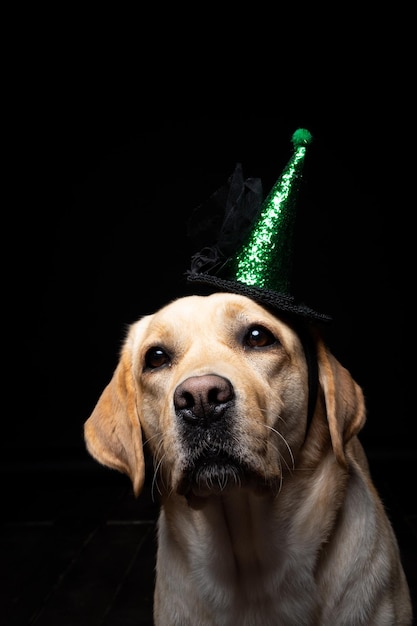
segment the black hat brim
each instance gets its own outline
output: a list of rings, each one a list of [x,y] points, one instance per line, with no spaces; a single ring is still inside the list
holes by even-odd
[[[219,291],[243,295],[268,308],[292,317],[294,316],[309,321],[327,323],[332,321],[331,316],[315,311],[309,307],[301,303],[297,303],[292,296],[266,289],[248,285],[237,281],[231,281],[212,275],[205,273],[188,272],[187,277],[187,282],[196,283],[207,288],[211,292]]]

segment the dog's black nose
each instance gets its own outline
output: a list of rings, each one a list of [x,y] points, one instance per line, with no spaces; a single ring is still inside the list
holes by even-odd
[[[230,382],[225,378],[216,375],[193,376],[187,379],[176,388],[174,395],[174,403],[177,415],[190,422],[197,422],[208,426],[212,422],[222,417],[229,403],[233,400],[234,396],[233,388]]]

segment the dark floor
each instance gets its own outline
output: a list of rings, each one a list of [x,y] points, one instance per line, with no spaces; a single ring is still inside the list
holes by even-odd
[[[3,498],[1,534],[1,548],[0,623],[4,626],[139,626],[152,625],[152,600],[155,554],[155,526],[157,507],[152,501],[149,487],[138,500],[133,497],[129,481],[122,475],[99,466],[81,451],[75,455],[62,453],[57,459],[41,460],[41,455],[18,471],[13,464],[5,462],[2,472]],[[370,456],[371,467],[376,485],[384,501],[398,538],[415,606],[417,586],[417,503],[414,483],[410,477],[415,475],[415,454],[389,455],[378,453]]]

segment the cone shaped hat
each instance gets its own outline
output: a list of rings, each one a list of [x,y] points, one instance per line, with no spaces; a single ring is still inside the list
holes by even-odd
[[[308,130],[301,128],[292,134],[293,153],[286,166],[263,202],[256,209],[256,199],[260,195],[254,178],[243,183],[240,166],[237,167],[230,182],[225,217],[218,242],[210,248],[205,248],[199,253],[193,256],[191,269],[187,274],[188,282],[203,285],[210,291],[226,291],[245,295],[264,305],[281,312],[306,319],[325,322],[330,321],[330,316],[315,311],[303,304],[297,303],[290,292],[295,223],[298,192],[306,151],[312,140],[312,135]],[[245,234],[237,232],[239,222]],[[233,251],[231,241],[238,244]],[[230,236],[233,229],[234,235]]]

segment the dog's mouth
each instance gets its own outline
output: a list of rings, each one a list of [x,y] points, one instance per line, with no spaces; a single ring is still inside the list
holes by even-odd
[[[187,497],[193,495],[201,498],[205,498],[214,495],[222,495],[233,489],[251,486],[252,484],[258,485],[260,481],[260,476],[240,460],[235,458],[224,451],[210,454],[206,453],[198,457],[185,471],[178,488],[178,493]]]

